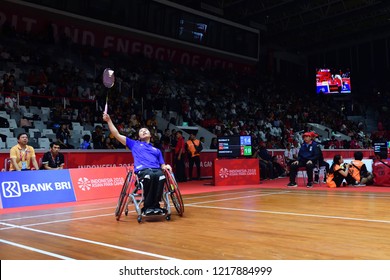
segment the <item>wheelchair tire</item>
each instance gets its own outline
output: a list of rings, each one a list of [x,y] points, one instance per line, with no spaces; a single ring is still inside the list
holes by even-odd
[[[127,175],[123,186],[120,194],[115,212],[115,216],[117,221],[119,221],[124,209],[127,204],[128,198],[129,200],[130,185],[133,174],[133,171],[129,171]]]
[[[165,176],[166,174],[166,181],[167,187],[170,193],[171,199],[177,212],[180,216],[182,216],[184,212],[184,205],[182,197],[177,183],[172,172],[166,171]]]

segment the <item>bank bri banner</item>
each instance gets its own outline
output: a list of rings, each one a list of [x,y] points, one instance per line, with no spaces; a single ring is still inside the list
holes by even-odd
[[[1,172],[0,174],[2,207],[7,208],[36,205],[57,203],[70,202],[76,201],[75,194],[71,180],[69,170],[57,170],[54,172],[50,170],[34,170],[36,171],[10,172]]]

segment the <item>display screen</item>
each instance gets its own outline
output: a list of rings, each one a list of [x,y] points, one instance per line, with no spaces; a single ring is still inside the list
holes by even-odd
[[[343,70],[338,69],[320,68],[316,68],[316,90],[317,94],[347,94],[351,93],[351,86],[350,73],[349,69]]]
[[[179,38],[190,42],[203,43],[204,40],[207,33],[207,29],[208,25],[202,20],[200,18],[194,17],[183,17],[183,18],[179,20]]]
[[[231,158],[248,157],[252,157],[252,143],[251,136],[222,136],[217,138],[218,143],[217,158]]]
[[[374,149],[374,153],[377,155],[386,155],[386,159],[388,157],[390,150],[390,141],[388,142],[385,141],[381,142],[374,142],[373,145]]]

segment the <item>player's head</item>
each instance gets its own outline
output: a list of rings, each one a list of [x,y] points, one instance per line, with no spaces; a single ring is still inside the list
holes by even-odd
[[[149,141],[151,137],[151,134],[148,128],[144,127],[140,129],[138,135],[139,135],[139,139],[143,141]]]

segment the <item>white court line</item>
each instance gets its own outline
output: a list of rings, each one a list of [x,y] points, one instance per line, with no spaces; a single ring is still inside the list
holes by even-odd
[[[201,204],[213,202],[217,202],[233,200],[247,198],[249,198],[263,196],[275,195],[282,194],[290,193],[290,191],[283,191],[283,192],[265,193],[263,193],[255,195],[251,195],[238,197],[222,199],[210,201],[196,202],[188,204],[189,206]],[[185,205],[186,207],[186,204]]]
[[[262,213],[270,214],[283,215],[297,216],[308,217],[322,218],[329,219],[337,219],[344,220],[359,221],[368,222],[381,223],[390,224],[390,221],[386,220],[377,220],[358,218],[335,216],[322,215],[312,214],[297,213],[289,212],[269,211],[263,210],[243,209],[239,208],[217,207],[212,206],[192,205],[188,205],[190,206],[200,208],[218,209],[222,210],[237,211],[249,212]]]
[[[67,235],[50,232],[47,231],[30,228],[24,226],[20,226],[4,223],[0,223],[8,227],[12,227],[28,231],[36,232],[39,233],[58,237],[72,240],[101,246],[119,250],[130,252],[134,253],[153,257],[168,260],[179,260],[179,259],[166,256],[147,252],[128,248],[114,245],[96,241],[94,241],[82,238],[75,237]]]
[[[112,209],[116,207],[114,206],[110,206],[112,207],[107,207],[91,209],[87,209],[74,211],[60,212],[45,214],[38,215],[32,216],[27,216],[15,218],[12,218],[0,220],[0,222],[13,221],[20,220],[37,218],[53,216],[60,215],[68,214],[81,213],[100,210]],[[111,214],[114,215],[114,212]]]
[[[250,193],[254,192],[259,193],[257,192],[262,191],[264,193],[268,193],[263,191],[265,190],[257,189],[255,190],[239,191],[235,192],[231,192],[225,193],[227,192],[221,192],[208,195],[196,196],[189,197],[185,197],[186,200],[190,200],[204,198],[220,196],[227,196],[237,194],[246,193]]]
[[[100,214],[102,215],[98,215],[83,217],[75,218],[59,220],[49,221],[37,223],[29,224],[22,225],[25,227],[35,226],[42,225],[58,223],[63,222],[67,222],[81,220],[89,219],[94,218],[103,217],[113,215],[111,214]],[[15,225],[17,226],[6,227],[4,228],[0,228],[0,231],[3,230],[11,229],[19,227],[19,226]],[[0,224],[6,225],[8,224],[1,221],[0,220]]]
[[[76,260],[72,258],[71,258],[61,255],[53,253],[35,248],[28,246],[23,245],[18,243],[12,242],[2,239],[0,239],[0,242],[16,247],[17,247],[31,251],[46,255],[54,257],[59,259],[66,260]]]

